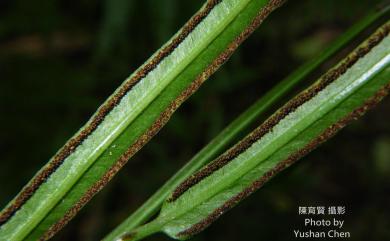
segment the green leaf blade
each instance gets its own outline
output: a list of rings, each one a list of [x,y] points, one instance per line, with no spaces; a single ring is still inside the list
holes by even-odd
[[[223,214],[253,192],[261,187],[271,178],[282,170],[288,167],[317,146],[322,141],[321,138],[327,139],[331,135],[330,130],[338,125],[345,125],[347,121],[351,121],[351,109],[355,109],[360,107],[366,103],[356,100],[361,100],[368,99],[377,93],[389,82],[390,72],[390,68],[388,68],[376,76],[369,88],[363,88],[343,102],[337,109],[337,111],[332,111],[316,122],[309,128],[290,141],[284,146],[235,182],[231,186],[195,208],[181,217],[172,221],[164,226],[164,232],[175,238],[185,239],[186,237],[191,236],[201,231]],[[363,113],[357,112],[352,118],[357,118]],[[332,126],[329,128],[323,128],[327,126]],[[388,92],[389,85],[387,88],[386,92]]]
[[[145,226],[160,224],[160,229],[173,238],[184,239],[201,231],[222,214],[258,188],[266,181],[279,172],[332,136],[348,123],[362,115],[388,93],[390,84],[390,39],[389,35],[390,23],[387,23],[361,45],[338,65],[327,73],[317,82],[290,101],[248,136],[221,156],[183,182],[173,193],[163,207],[158,218]],[[144,229],[140,227],[133,232],[135,241],[139,232],[141,237]]]
[[[225,189],[223,193],[216,195],[201,205],[191,211],[191,216],[186,214],[182,218],[176,219],[170,223],[164,226],[164,231],[175,238],[185,238],[201,231],[209,225],[229,209],[233,207],[253,192],[261,187],[275,175],[291,165],[316,147],[322,142],[335,134],[333,130],[338,130],[340,126],[344,126],[352,120],[361,116],[366,111],[361,108],[376,104],[385,95],[387,95],[390,88],[389,84],[390,68],[386,68],[372,80],[372,84],[367,88],[363,88],[358,91],[347,99],[339,106],[337,111],[330,112],[321,119],[317,121],[309,128],[300,134],[263,162],[238,180],[232,187]],[[183,226],[187,225],[187,229],[180,228],[179,224]],[[349,111],[352,109],[356,110],[353,112]],[[196,224],[193,220],[197,220]],[[364,102],[363,100],[369,100]]]
[[[358,34],[383,16],[387,14],[389,7],[381,9],[376,9],[368,13],[366,17],[357,23],[348,30],[326,49],[315,58],[304,64],[279,83],[257,101],[231,123],[208,144],[200,151],[156,192],[138,209],[131,215],[119,226],[112,233],[120,233],[120,230],[129,230],[138,226],[146,222],[152,216],[157,213],[164,201],[168,196],[176,187],[193,173],[222,153],[225,148],[232,144],[234,139],[256,121],[278,101],[298,85],[315,69],[335,53],[357,36]]]
[[[25,240],[48,239],[61,229],[113,176],[127,161],[134,154],[161,129],[176,109],[222,64],[226,61],[238,46],[263,20],[272,10],[280,5],[281,1],[275,0],[268,1],[264,0],[255,1],[247,0],[225,0],[223,1],[210,1],[186,24],[184,28],[123,83],[115,93],[107,100],[93,117],[34,178],[19,195],[0,215],[0,236],[8,240]],[[259,20],[252,25],[253,19],[264,6],[269,6]],[[258,5],[254,10],[248,6]]]

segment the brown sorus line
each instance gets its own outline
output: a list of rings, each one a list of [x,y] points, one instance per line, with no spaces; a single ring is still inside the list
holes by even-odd
[[[255,181],[249,186],[216,209],[208,216],[204,219],[178,234],[179,237],[188,237],[200,232],[221,216],[224,213],[233,207],[241,201],[260,188],[268,181],[277,174],[291,165],[313,150],[321,144],[336,134],[340,130],[352,121],[357,119],[366,113],[370,109],[376,105],[387,95],[390,90],[390,84],[387,84],[378,91],[376,95],[367,100],[365,103],[337,122],[329,127],[320,135],[311,141],[304,147],[291,155],[285,160],[277,164],[274,168],[267,172],[261,177]]]
[[[76,136],[70,139],[64,146],[52,159],[23,189],[18,195],[0,214],[0,226],[7,222],[35,192],[39,187],[62,163],[100,124],[108,114],[134,86],[150,72],[166,57],[171,54],[174,50],[193,30],[211,11],[222,0],[209,0],[201,11],[200,11],[189,20],[181,30],[181,32],[168,44],[164,47],[147,63],[138,70],[130,80],[126,81],[110,99],[102,105],[80,133]]]
[[[181,104],[183,102],[197,90],[203,82],[211,76],[222,64],[226,62],[236,49],[262,22],[271,11],[281,5],[285,0],[272,0],[265,8],[268,10],[260,12],[247,28],[233,41],[227,46],[226,50],[219,55],[190,85],[187,89],[184,90],[178,98],[174,100],[149,129],[131,146],[107,172],[98,182],[94,184],[72,208],[67,211],[63,218],[56,223],[42,236],[41,240],[47,240],[60,230],[63,226],[71,220],[76,214],[96,193],[102,189],[123,166],[127,163],[128,159],[132,156],[154,136],[166,124],[173,113]]]
[[[301,105],[309,100],[344,73],[362,57],[364,56],[386,36],[387,36],[390,30],[390,24],[387,24],[382,27],[374,34],[360,47],[359,47],[352,53],[340,64],[322,76],[318,82],[310,87],[309,89],[301,93],[290,101],[269,118],[261,125],[245,138],[236,145],[207,165],[202,169],[188,178],[175,189],[167,202],[172,202],[181,196],[184,192],[228,163],[251,146],[251,145],[257,141],[267,133],[283,119],[289,114],[297,109]]]

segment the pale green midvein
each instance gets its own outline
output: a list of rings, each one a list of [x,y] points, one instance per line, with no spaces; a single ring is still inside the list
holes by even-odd
[[[15,241],[23,239],[45,216],[61,199],[66,192],[72,187],[81,176],[113,141],[141,112],[166,87],[211,41],[216,38],[231,21],[243,10],[250,0],[224,0],[213,8],[206,18],[198,25],[182,43],[153,70],[127,93],[116,107],[106,116],[104,120],[74,152],[65,159],[63,163],[20,209],[14,215],[11,219],[0,228],[0,235],[2,239]]]
[[[369,81],[371,77],[385,68],[390,62],[390,37],[387,36],[365,56],[356,63],[344,74],[317,94],[317,95],[296,109],[277,124],[273,129],[244,152],[226,165],[206,178],[183,194],[174,203],[165,203],[159,218],[167,221],[179,217],[198,205],[215,195],[221,190],[227,187],[254,168],[269,157],[274,152],[293,138],[299,133],[343,101],[350,95]],[[292,127],[295,131],[291,132]]]

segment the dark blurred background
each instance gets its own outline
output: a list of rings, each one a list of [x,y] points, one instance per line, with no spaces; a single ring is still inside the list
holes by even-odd
[[[193,0],[130,0],[80,1],[46,0],[35,1],[19,0],[0,0],[0,161],[0,207],[4,206],[39,169],[89,117],[120,83],[178,30],[204,2]],[[91,201],[68,226],[52,240],[99,240],[123,220],[239,113],[300,64],[314,56],[380,1],[370,0],[297,0],[289,2],[271,15],[254,35],[250,37],[225,65],[212,77],[176,113],[164,129],[123,168],[110,184]],[[390,97],[375,109],[342,131],[335,137],[274,179],[263,188],[224,216],[193,240],[293,240],[293,228],[302,227],[303,217],[297,214],[299,206],[346,206],[345,231],[351,232],[351,240],[390,240],[390,179]],[[145,240],[169,240],[163,235],[157,235]]]

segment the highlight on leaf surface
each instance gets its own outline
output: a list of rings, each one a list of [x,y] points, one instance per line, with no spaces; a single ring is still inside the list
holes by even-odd
[[[161,231],[176,239],[185,239],[201,231],[228,210],[259,188],[272,177],[293,163],[325,141],[350,122],[364,114],[367,110],[376,105],[390,91],[390,23],[387,22],[342,61],[326,73],[316,82],[287,103],[245,138],[222,155],[180,184],[164,204],[158,217],[154,220],[126,234],[116,237],[119,240],[138,240],[152,233]]]
[[[281,5],[282,0],[210,0],[187,22],[181,30],[126,80],[98,110],[82,129],[66,143],[64,147],[50,160],[9,204],[0,214],[0,238],[7,240],[27,240],[48,239],[61,229],[118,171],[128,160],[160,130],[180,104],[198,89],[200,85],[226,61],[236,49],[274,9]]]

